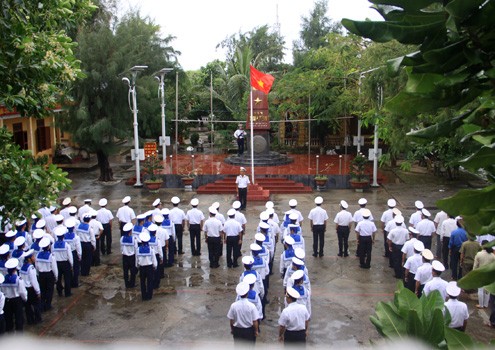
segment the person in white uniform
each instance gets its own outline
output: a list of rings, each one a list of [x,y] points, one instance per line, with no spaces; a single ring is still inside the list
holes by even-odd
[[[329,217],[327,211],[321,207],[323,200],[322,196],[318,196],[314,200],[316,207],[311,210],[308,216],[310,223],[311,230],[313,234],[313,256],[316,257],[316,256],[323,257],[324,255],[324,242],[326,227],[326,223]]]
[[[444,304],[444,315],[448,311],[451,317],[451,321],[449,327],[460,331],[464,333],[466,328],[469,315],[468,308],[466,304],[458,300],[461,290],[457,285],[457,281],[452,281],[447,284],[446,291],[449,298]]]
[[[426,296],[435,290],[438,290],[443,299],[446,300],[447,294],[446,290],[448,282],[444,280],[440,277],[442,273],[445,269],[444,265],[440,262],[435,259],[432,263],[432,279],[426,283],[424,287],[423,292]]]
[[[235,344],[242,344],[246,342],[255,342],[258,335],[259,319],[259,312],[254,304],[248,300],[248,294],[250,290],[250,285],[245,282],[240,282],[236,287],[236,294],[240,299],[232,303],[227,314],[229,320],[231,332]]]
[[[305,343],[309,332],[309,323],[310,315],[307,309],[303,304],[299,304],[297,301],[300,297],[299,292],[292,287],[288,287],[286,291],[285,298],[288,305],[282,312],[278,321],[279,327],[279,341],[286,344]]]
[[[336,226],[336,231],[338,239],[338,247],[339,251],[338,256],[341,257],[349,257],[348,240],[350,232],[352,221],[352,215],[347,209],[349,204],[344,200],[340,200],[340,206],[341,210],[337,213],[334,219],[334,222]]]
[[[247,192],[248,186],[251,182],[250,181],[249,176],[246,175],[246,170],[243,166],[240,169],[240,173],[241,174],[236,177],[236,182],[238,194],[238,198],[241,204],[240,210],[244,210],[246,209],[247,201]]]

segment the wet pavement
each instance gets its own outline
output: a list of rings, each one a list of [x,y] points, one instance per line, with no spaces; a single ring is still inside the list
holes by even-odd
[[[235,288],[242,268],[227,269],[224,256],[219,269],[210,269],[206,245],[202,241],[202,256],[190,256],[188,232],[184,235],[185,254],[179,256],[174,266],[165,270],[165,276],[151,301],[142,302],[139,287],[127,290],[123,284],[118,226],[114,221],[113,234],[113,254],[102,256],[102,265],[92,268],[90,277],[81,277],[81,286],[73,291],[73,296],[68,298],[54,296],[54,309],[42,315],[45,319],[41,325],[26,327],[26,333],[51,338],[68,339],[91,344],[163,345],[175,347],[233,345],[226,313],[235,298]],[[368,206],[377,221],[385,209],[387,199],[394,198],[407,218],[413,211],[414,200],[422,199],[428,209],[436,213],[434,201],[454,193],[462,183],[453,184],[422,174],[416,174],[413,182],[406,184],[397,180],[360,194],[349,190],[333,190],[300,195],[271,195],[279,216],[288,209],[288,199],[295,198],[305,219],[302,225],[306,246],[306,262],[312,285],[312,314],[308,344],[321,346],[344,347],[368,346],[382,339],[369,320],[377,302],[392,300],[396,282],[383,254],[383,239],[379,230],[373,250],[370,270],[360,269],[358,261],[354,255],[356,244],[354,232],[350,236],[350,256],[346,258],[337,257],[337,239],[333,222],[340,200],[345,199],[350,204],[349,211],[354,212],[358,207],[357,202],[360,197],[368,198]],[[169,207],[171,197],[177,195],[182,199],[180,207],[187,211],[189,201],[197,194],[179,189],[160,189],[158,193],[151,193],[147,190],[126,186],[122,180],[132,175],[132,168],[115,166],[114,171],[117,181],[111,184],[103,184],[96,181],[98,170],[72,172],[73,189],[62,196],[71,196],[76,205],[82,204],[84,198],[92,198],[95,209],[99,198],[108,198],[108,208],[115,213],[123,197],[129,194],[132,198],[131,205],[137,213],[151,209],[151,203],[158,197]],[[266,307],[266,319],[262,322],[258,345],[277,346],[278,318],[283,306],[283,289],[281,277],[275,272],[270,280],[269,303]],[[312,238],[307,217],[317,195],[324,197],[323,207],[328,210],[330,218],[325,238],[325,257],[312,258]],[[494,334],[486,327],[481,327],[484,318],[488,317],[487,312],[475,309],[476,300],[468,300],[470,315],[467,332],[486,342]],[[242,251],[248,253],[248,243],[252,242],[259,214],[264,208],[264,202],[251,202],[245,213],[248,220],[247,235]],[[198,195],[200,209],[205,213],[210,204],[216,201],[220,202],[220,211],[225,214],[235,198],[231,195]],[[283,250],[279,243],[274,266],[278,270],[279,255]]]

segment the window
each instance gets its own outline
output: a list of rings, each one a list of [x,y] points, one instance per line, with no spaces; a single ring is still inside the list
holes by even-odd
[[[14,143],[18,144],[19,145],[21,149],[26,150],[28,149],[28,144],[27,131],[23,131],[23,127],[22,123],[14,123],[13,126],[13,133]]]
[[[36,122],[37,127],[36,132],[36,139],[37,151],[40,152],[45,150],[51,148],[50,128],[47,126],[45,126],[45,120],[43,119],[37,119]]]

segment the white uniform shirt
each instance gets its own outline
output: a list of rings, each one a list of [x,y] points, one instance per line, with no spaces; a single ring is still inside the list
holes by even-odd
[[[425,218],[420,221],[416,224],[416,229],[420,232],[420,236],[430,236],[436,231],[434,223],[430,220]]]
[[[186,216],[185,212],[181,209],[177,207],[172,207],[174,208],[170,209],[169,217],[173,224],[184,224],[182,223],[186,220]]]
[[[224,231],[227,237],[236,236],[238,236],[241,232],[242,234],[242,227],[239,222],[232,218],[229,218],[225,223],[223,227],[223,231]]]
[[[111,211],[106,208],[102,207],[97,212],[96,220],[97,220],[102,224],[108,224],[114,217]]]
[[[344,209],[343,209],[337,213],[334,219],[334,223],[338,225],[339,226],[349,226],[352,221],[353,221],[352,214],[348,211]]]
[[[0,315],[3,315],[4,313],[3,308],[4,310],[5,302],[5,296],[1,290],[1,287],[0,289]]]
[[[25,287],[28,288],[32,287],[37,295],[40,295],[40,288],[39,283],[37,277],[36,268],[31,263],[27,269],[27,271],[19,270],[19,276],[21,276],[25,283]]]
[[[458,228],[457,225],[457,224],[454,218],[449,218],[445,220],[444,220],[441,226],[440,230],[440,234],[442,238],[449,238],[451,235],[452,231],[453,231]]]
[[[60,210],[59,214],[63,216],[64,218],[64,220],[70,217],[69,208],[70,207],[66,207],[61,210]]]
[[[90,223],[89,221],[90,228],[93,232],[95,236],[95,237],[99,237],[103,230],[103,226],[102,225],[97,219],[91,219]]]
[[[243,328],[249,328],[253,326],[254,321],[259,320],[259,314],[256,306],[252,303],[246,298],[242,298],[238,301],[232,303],[226,317],[233,321],[234,327]]]
[[[234,136],[237,140],[238,138],[243,139],[245,137],[246,133],[246,131],[242,129],[238,129],[234,132]]]
[[[27,301],[27,291],[26,289],[24,280],[18,276],[17,275],[16,283],[12,283],[12,284],[3,282],[2,287],[1,287],[6,299],[11,299],[19,297],[25,302]],[[8,276],[9,275],[6,276],[6,280]]]
[[[284,218],[288,215],[292,214],[290,213],[295,213],[298,217],[297,221],[296,222],[300,224],[304,219],[300,211],[296,209],[291,209],[284,213]]]
[[[81,259],[82,254],[82,250],[81,243],[79,236],[74,232],[74,236],[73,239],[71,239],[67,238],[67,234],[65,237],[64,235],[64,241],[70,246],[71,252],[75,250],[79,260],[80,259]]]
[[[384,230],[388,232],[389,232],[394,228],[397,226],[397,225],[394,220],[390,220],[385,226]],[[402,222],[401,227],[406,228],[407,228],[405,224],[403,223]]]
[[[72,267],[73,265],[73,257],[70,244],[62,240],[65,243],[63,248],[56,248],[55,245],[59,241],[56,241],[54,245],[52,247],[52,253],[55,257],[56,262],[61,262],[68,261]]]
[[[417,210],[417,211],[413,213],[410,217],[409,224],[415,228],[416,228],[417,223],[422,220],[422,215],[421,210]]]
[[[241,226],[245,225],[247,222],[247,220],[244,214],[241,212],[237,210],[236,211],[234,218],[237,221],[241,224]]]
[[[223,214],[222,214],[218,212],[215,216],[215,218],[219,220],[222,224],[225,224],[226,220]]]
[[[415,280],[420,282],[421,285],[425,285],[424,284],[432,279],[432,267],[430,263],[423,263],[417,270],[415,276]]]
[[[418,240],[417,239],[413,237],[404,243],[404,245],[401,251],[402,251],[402,253],[406,255],[406,259],[410,257],[414,254],[414,242]]]
[[[308,310],[305,306],[296,302],[292,302],[283,310],[278,321],[279,325],[284,326],[286,330],[293,331],[300,331],[306,329],[306,321],[308,321],[310,317]]]
[[[451,322],[449,325],[450,328],[455,328],[462,327],[464,323],[469,317],[468,307],[465,303],[460,301],[456,299],[450,299],[444,303],[445,308],[443,313],[445,314],[447,309],[449,311],[451,318]]]
[[[367,219],[368,220],[362,220],[358,222],[356,226],[355,231],[359,233],[360,236],[372,236],[373,233],[377,231],[377,229],[373,221],[371,221]]]
[[[158,226],[158,228],[156,232],[156,236],[160,241],[162,249],[164,247],[165,247],[167,241],[169,240],[170,236],[171,229],[165,228],[167,227]],[[175,230],[175,225],[174,228]]]
[[[193,209],[188,210],[186,214],[186,219],[189,223],[189,225],[196,224],[200,224],[202,220],[206,219],[205,218],[204,215],[200,210],[196,208],[191,208]]]
[[[84,204],[83,206],[79,208],[78,212],[78,216],[81,221],[83,220],[84,214],[85,214],[93,210],[94,209],[87,204]]]
[[[117,210],[116,216],[120,222],[124,223],[128,223],[132,222],[132,220],[136,218],[136,216],[134,210],[127,205],[124,205]]]
[[[426,283],[423,292],[426,296],[427,295],[432,292],[432,291],[437,290],[439,291],[443,299],[445,300],[447,296],[446,290],[448,283],[448,282],[444,280],[439,277],[432,277],[432,279]]]
[[[409,270],[410,273],[415,274],[416,274],[417,269],[423,264],[423,262],[421,254],[417,253],[415,253],[415,254],[407,259],[404,265],[404,268],[408,270]]]
[[[121,237],[120,241],[121,249],[121,254],[126,256],[130,256],[135,255],[135,253],[138,247],[137,238],[132,235],[131,234],[130,242],[124,242],[124,237],[127,237],[125,236]]]
[[[236,179],[236,183],[238,188],[247,188],[247,186],[251,183],[249,177],[250,176],[244,175],[238,175]]]
[[[154,269],[155,268],[157,267],[157,259],[152,247],[150,245],[150,253],[142,253],[139,251],[140,247],[137,248],[136,253],[136,267],[142,267],[152,265]]]
[[[220,234],[223,230],[223,226],[221,222],[217,219],[215,217],[211,217],[205,221],[202,229],[206,234],[209,237],[220,237]]]
[[[51,271],[54,275],[56,281],[58,278],[58,267],[53,253],[50,253],[48,260],[44,260],[40,259],[40,253],[37,254],[36,259],[36,264],[35,266],[36,270],[40,273],[45,272],[49,272]]]
[[[382,213],[381,219],[380,221],[385,224],[386,224],[391,220],[393,219],[393,209],[389,209],[391,208],[388,209]]]
[[[329,218],[328,215],[327,211],[319,206],[317,206],[311,210],[308,216],[308,219],[312,221],[314,226],[315,225],[324,225]]]
[[[448,219],[448,214],[443,211],[439,211],[435,216],[434,220],[433,220],[436,225],[437,229],[436,231],[439,236],[440,236],[440,229],[443,222],[447,219]]]
[[[407,241],[409,237],[409,230],[400,226],[396,226],[395,228],[391,229],[387,236],[387,239],[391,241],[393,244],[400,245],[404,245],[406,241]]]
[[[361,208],[356,211],[355,212],[353,216],[353,220],[356,224],[357,223],[363,220],[363,218],[362,211],[366,208]],[[374,221],[373,215],[371,214],[369,218],[370,221]]]

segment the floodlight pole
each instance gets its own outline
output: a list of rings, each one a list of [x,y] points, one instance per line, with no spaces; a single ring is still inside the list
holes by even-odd
[[[162,68],[158,73],[155,79],[159,80],[159,94],[161,101],[161,110],[162,132],[162,160],[166,163],[167,159],[166,154],[166,126],[165,109],[166,105],[165,100],[164,81],[164,77],[167,72],[171,72],[174,68]]]

